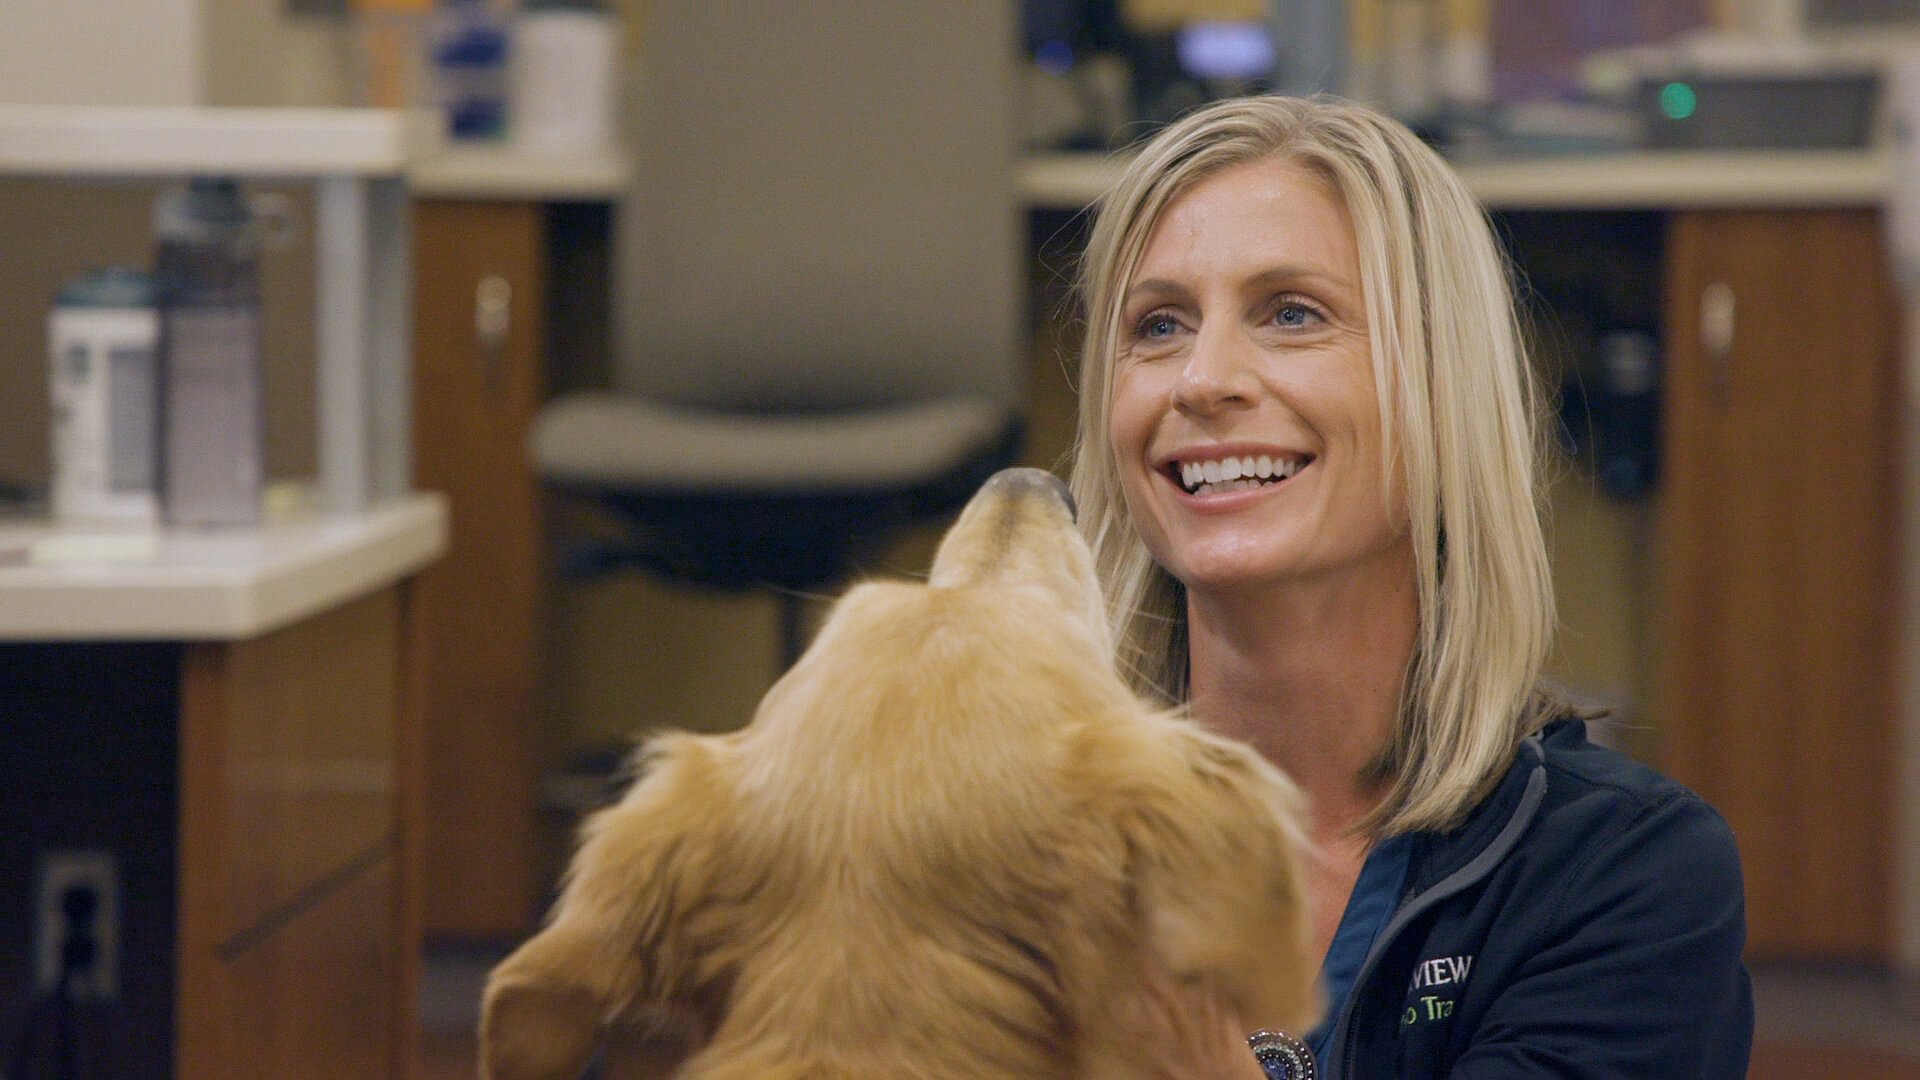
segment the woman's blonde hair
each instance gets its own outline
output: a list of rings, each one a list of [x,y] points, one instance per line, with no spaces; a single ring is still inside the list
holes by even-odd
[[[1072,487],[1108,596],[1123,665],[1140,692],[1179,704],[1187,697],[1186,611],[1182,586],[1152,559],[1128,515],[1107,431],[1123,297],[1164,208],[1205,178],[1236,164],[1276,158],[1306,167],[1329,183],[1350,212],[1358,250],[1385,446],[1387,491],[1403,491],[1418,580],[1419,626],[1395,735],[1377,769],[1390,786],[1384,802],[1359,828],[1377,835],[1453,827],[1502,775],[1519,740],[1543,720],[1547,707],[1535,692],[1554,627],[1554,600],[1540,513],[1539,395],[1524,350],[1505,262],[1481,207],[1443,160],[1401,125],[1364,107],[1331,100],[1257,97],[1222,101],[1179,120],[1146,143],[1115,187],[1099,201],[1079,281],[1086,319],[1080,413]]]

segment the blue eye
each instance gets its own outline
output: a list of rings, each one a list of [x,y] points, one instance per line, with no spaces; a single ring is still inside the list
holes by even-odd
[[[1144,338],[1157,338],[1169,335],[1177,329],[1178,324],[1169,315],[1154,313],[1141,320],[1136,329],[1137,335]]]
[[[1296,302],[1286,302],[1281,305],[1276,313],[1275,318],[1280,326],[1288,328],[1302,328],[1321,318],[1319,312],[1307,305]]]

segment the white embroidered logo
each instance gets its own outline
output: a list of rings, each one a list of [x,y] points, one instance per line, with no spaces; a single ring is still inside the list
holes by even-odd
[[[1438,957],[1421,962],[1414,970],[1408,992],[1439,986],[1461,983],[1467,979],[1474,957],[1467,956]]]

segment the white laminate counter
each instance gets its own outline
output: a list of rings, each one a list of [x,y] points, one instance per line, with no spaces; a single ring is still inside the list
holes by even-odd
[[[436,559],[447,543],[447,507],[440,495],[417,493],[356,514],[302,513],[247,529],[136,531],[0,521],[0,641],[101,640],[240,640],[266,633],[397,582]]]
[[[1869,206],[1879,203],[1887,190],[1891,163],[1886,154],[1863,151],[1644,151],[1615,154],[1570,155],[1547,158],[1494,158],[1453,162],[1467,186],[1492,210],[1541,209],[1665,209],[1735,207]],[[1028,207],[1078,209],[1089,204],[1117,180],[1127,161],[1125,154],[1050,154],[1028,156],[1019,164],[1018,187]]]
[[[611,202],[626,192],[631,176],[631,164],[624,154],[612,151],[572,156],[535,156],[514,150],[511,145],[460,147],[443,144],[417,153],[408,166],[409,191],[417,198],[530,201],[535,202]]]
[[[52,106],[0,105],[0,176],[115,176],[159,177],[200,173],[223,173],[292,180],[336,176],[404,177],[415,196],[547,202],[611,201],[625,192],[632,172],[627,154],[618,148],[570,155],[532,153],[510,142],[456,143],[445,138],[440,117],[430,110]]]

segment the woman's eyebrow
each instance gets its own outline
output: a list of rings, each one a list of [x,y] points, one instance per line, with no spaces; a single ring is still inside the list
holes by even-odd
[[[1184,297],[1188,295],[1188,289],[1177,282],[1162,278],[1149,278],[1134,282],[1127,291],[1124,298],[1125,302],[1130,304],[1145,296],[1160,298]]]
[[[1353,283],[1342,277],[1308,266],[1293,264],[1278,264],[1253,273],[1243,280],[1243,288],[1247,290],[1261,290],[1285,284],[1303,284],[1350,293],[1355,289]],[[1162,278],[1147,278],[1134,282],[1124,297],[1127,304],[1133,304],[1146,297],[1161,299],[1187,297],[1191,292],[1185,285],[1173,280]]]
[[[1352,291],[1353,285],[1344,278],[1312,267],[1286,264],[1281,264],[1260,271],[1248,277],[1245,281],[1246,288],[1258,289],[1293,283],[1313,284],[1342,291]]]

